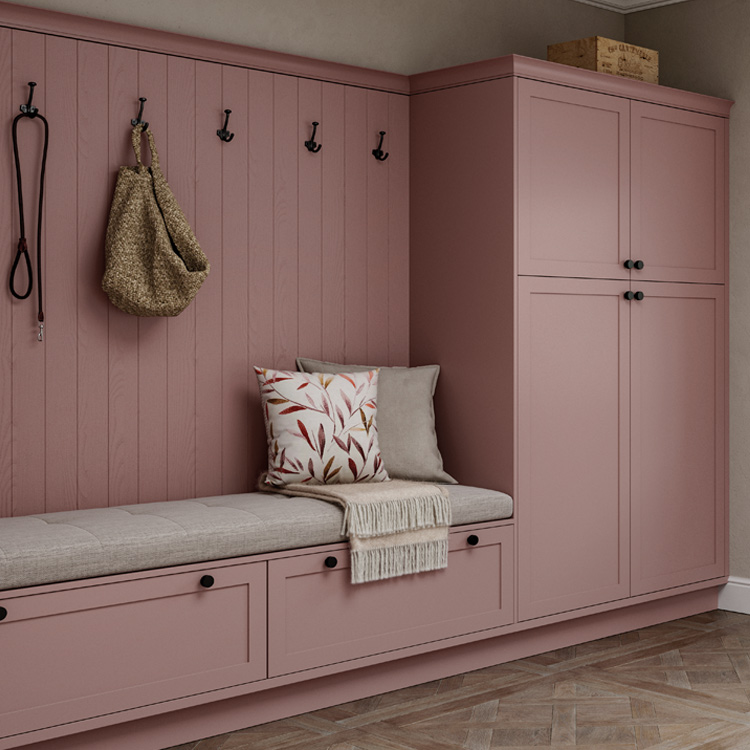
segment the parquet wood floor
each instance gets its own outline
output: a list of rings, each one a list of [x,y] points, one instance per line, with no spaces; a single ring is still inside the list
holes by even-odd
[[[590,750],[750,750],[750,616],[716,611],[405,689],[180,746],[169,750],[520,750],[581,747]]]

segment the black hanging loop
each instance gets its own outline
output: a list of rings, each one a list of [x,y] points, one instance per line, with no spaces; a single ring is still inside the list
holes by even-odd
[[[305,147],[312,153],[316,153],[320,151],[322,147],[322,144],[316,144],[315,139],[316,132],[319,122],[313,122],[313,131],[310,140],[304,142]]]
[[[229,115],[233,112],[229,109],[224,109],[225,118],[224,123],[221,129],[217,130],[217,134],[220,139],[224,142],[230,142],[234,137],[234,133],[230,133],[227,128],[228,128]]]
[[[131,125],[135,126],[139,125],[143,126],[141,132],[145,132],[149,127],[149,123],[142,120],[144,105],[148,98],[143,97],[139,97],[140,105],[139,112],[137,118],[131,120]]]
[[[17,132],[19,120],[26,118],[37,119],[42,122],[44,129],[44,138],[39,179],[39,189],[37,215],[36,285],[37,289],[39,334],[36,339],[43,341],[44,322],[42,276],[42,262],[41,255],[44,186],[49,139],[49,125],[46,119],[32,103],[36,82],[29,82],[30,91],[27,103],[20,106],[21,113],[14,118],[12,125],[12,137],[16,177],[20,235],[15,258],[12,265],[9,283],[10,290],[15,299],[23,300],[30,296],[34,283],[25,230],[25,223],[22,178]],[[16,289],[16,274],[23,259],[27,274],[27,287],[22,293]]]
[[[379,131],[380,139],[377,149],[373,149],[372,153],[375,158],[380,161],[385,161],[388,157],[390,153],[384,153],[382,149],[383,142],[386,131]]]
[[[28,99],[27,104],[20,106],[20,111],[25,115],[29,117],[33,118],[37,115],[38,111],[37,107],[32,105],[34,90],[37,84],[36,82],[28,82],[29,90],[29,95]]]

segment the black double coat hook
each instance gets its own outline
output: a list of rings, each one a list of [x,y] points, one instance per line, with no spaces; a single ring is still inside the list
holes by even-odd
[[[315,139],[316,132],[319,122],[313,122],[313,131],[310,140],[304,142],[305,147],[312,153],[316,153],[320,151],[322,147],[322,144],[316,144]]]
[[[145,97],[139,97],[140,106],[137,118],[131,119],[131,125],[133,126],[142,125],[142,132],[144,132],[148,129],[149,123],[142,120],[144,105],[147,100]]]
[[[225,118],[224,123],[222,128],[216,131],[219,138],[224,142],[230,142],[234,137],[234,133],[230,133],[227,128],[228,128],[229,115],[233,112],[229,109],[224,109]]]
[[[388,157],[390,153],[384,153],[382,149],[383,142],[386,131],[379,131],[380,139],[377,149],[373,149],[372,153],[375,158],[380,161],[385,161]]]

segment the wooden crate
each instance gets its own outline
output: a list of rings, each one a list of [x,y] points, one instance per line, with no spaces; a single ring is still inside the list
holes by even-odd
[[[551,45],[547,49],[547,59],[551,61],[646,82],[658,83],[658,52],[653,50],[598,36]]]

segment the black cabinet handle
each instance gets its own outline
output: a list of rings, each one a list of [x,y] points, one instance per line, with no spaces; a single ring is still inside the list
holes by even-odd
[[[637,291],[634,296],[637,301],[640,301],[644,299],[644,293],[640,291]]]
[[[473,534],[467,538],[467,541],[468,545],[472,546],[476,546],[479,542],[479,538],[477,535]]]
[[[629,301],[633,300],[635,296],[633,292],[632,291],[628,291],[624,293],[624,298]]]
[[[336,557],[332,556],[328,556],[327,558],[326,556],[324,563],[327,568],[331,568],[331,569],[336,567],[338,562]]]
[[[7,617],[8,613],[7,609],[3,607],[0,607],[0,621],[4,620]]]
[[[203,575],[200,580],[200,585],[205,588],[209,588],[213,586],[215,582],[214,576],[209,575]]]
[[[641,260],[636,260],[634,264],[635,269],[639,270],[643,270],[645,263]]]
[[[635,264],[633,260],[631,259],[627,259],[623,264],[626,269],[630,270],[634,268]]]

